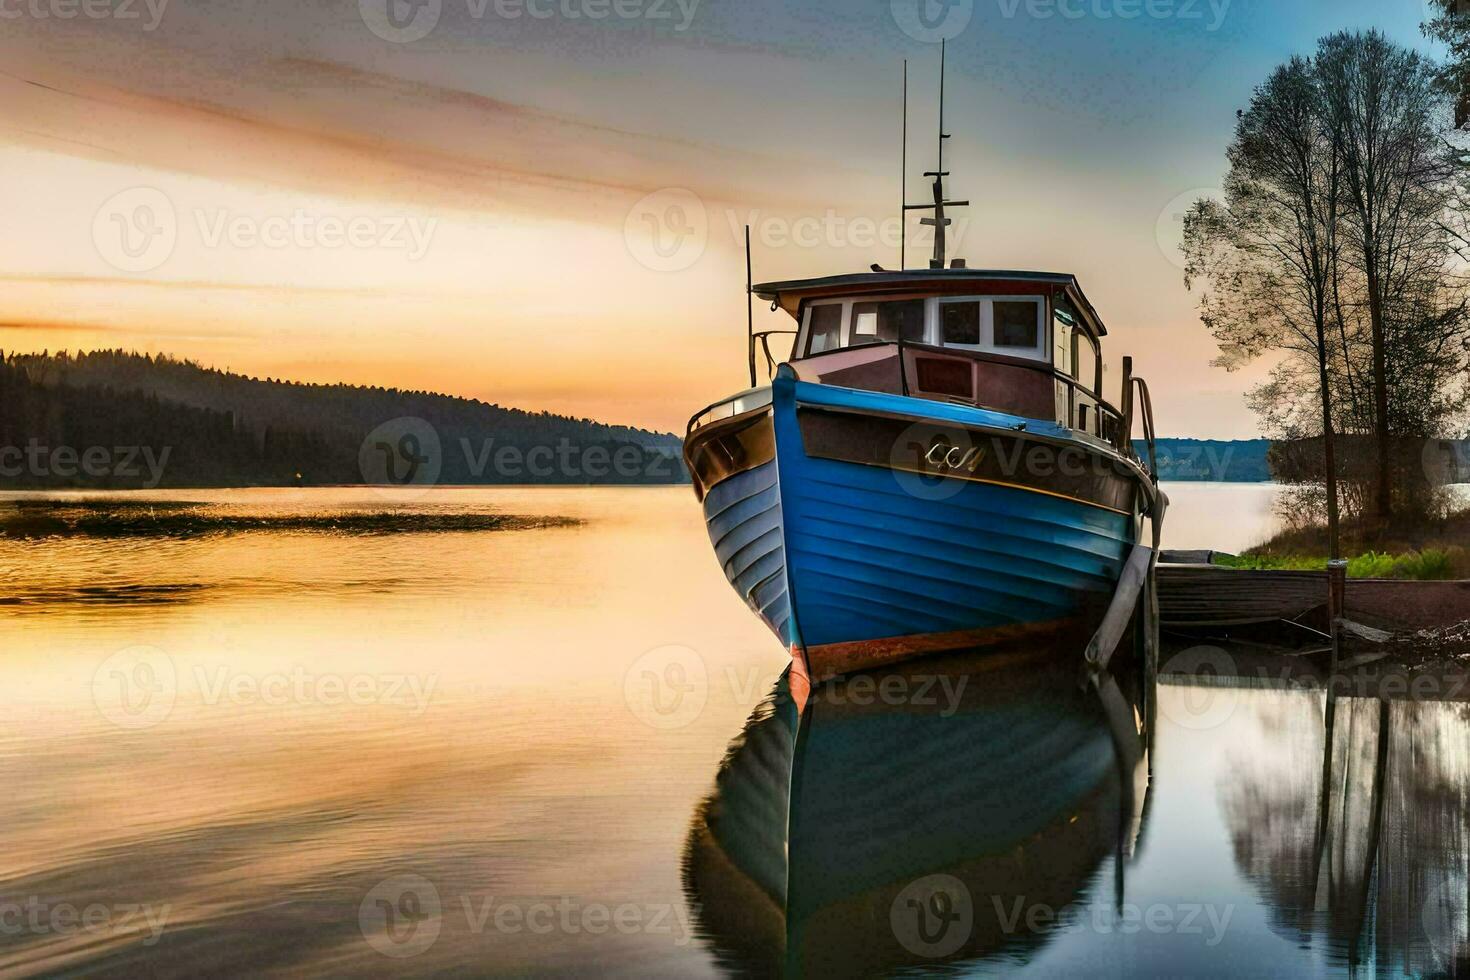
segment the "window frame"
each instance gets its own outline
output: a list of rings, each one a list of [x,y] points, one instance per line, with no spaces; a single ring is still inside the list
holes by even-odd
[[[1015,294],[979,294],[973,295],[938,296],[931,299],[934,305],[931,333],[935,345],[951,349],[1018,357],[1048,363],[1052,360],[1050,348],[1050,331],[1048,327],[1049,299],[1043,295]],[[1001,346],[995,343],[994,306],[995,302],[1031,302],[1037,306],[1037,344],[1032,347]],[[976,345],[946,343],[943,336],[943,305],[974,303],[980,306],[980,343]]]
[[[885,342],[855,336],[853,307],[857,304],[913,301],[923,299],[925,307],[923,344],[934,347],[1012,357],[1053,365],[1051,326],[1054,310],[1051,298],[1044,294],[1022,294],[988,293],[946,295],[898,293],[894,294],[864,294],[804,300],[796,349],[800,354],[793,359],[805,359],[845,350],[877,345]],[[1036,305],[1038,313],[1038,345],[1030,348],[999,346],[994,343],[994,302],[1030,302]],[[976,346],[944,343],[941,305],[953,303],[977,303],[980,307],[980,344]],[[820,306],[841,306],[841,321],[838,347],[814,353],[809,351],[813,310]]]
[[[804,305],[803,317],[796,349],[800,352],[801,359],[819,356],[848,348],[849,325],[852,299],[820,299],[807,301]],[[837,346],[820,352],[812,352],[809,347],[812,339],[811,324],[814,309],[820,306],[837,306],[841,308]]]

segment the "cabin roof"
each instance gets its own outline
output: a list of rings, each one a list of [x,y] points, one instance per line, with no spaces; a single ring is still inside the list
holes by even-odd
[[[757,284],[752,291],[762,299],[778,303],[793,315],[797,315],[802,300],[830,295],[920,291],[950,292],[961,291],[969,285],[988,282],[997,283],[1032,284],[1052,287],[1064,294],[1076,312],[1099,338],[1108,332],[1101,319],[1082,291],[1075,276],[1065,273],[1005,270],[988,270],[961,268],[870,272]]]

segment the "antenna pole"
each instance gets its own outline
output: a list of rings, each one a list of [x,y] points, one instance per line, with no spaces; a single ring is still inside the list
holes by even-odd
[[[907,116],[907,59],[903,59],[902,104],[901,176],[900,243],[900,272],[906,268],[906,206],[907,202],[906,183]]]
[[[755,340],[753,322],[753,296],[750,227],[746,224],[745,233],[746,268],[748,338],[748,356],[750,387],[754,389],[757,385]]]
[[[937,170],[942,177],[943,171],[944,141],[946,137],[944,131],[944,104],[946,39],[941,38],[941,60],[939,86],[939,129]]]
[[[929,205],[905,204],[905,211],[913,210],[932,211],[933,216],[921,219],[921,225],[934,227],[934,248],[929,268],[934,269],[944,269],[946,261],[947,241],[946,229],[952,222],[946,215],[946,208],[967,206],[969,201],[948,201],[944,195],[944,178],[948,174],[943,170],[944,143],[950,136],[944,129],[944,102],[946,43],[942,38],[939,92],[938,162],[936,171],[926,172],[924,176],[933,178],[932,190],[933,203]]]

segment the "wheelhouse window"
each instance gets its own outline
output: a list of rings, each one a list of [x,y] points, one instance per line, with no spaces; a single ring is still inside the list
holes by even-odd
[[[852,309],[852,334],[849,346],[856,346],[865,343],[902,341],[922,344],[925,338],[925,302],[921,299],[881,302],[854,302]]]
[[[1044,321],[1046,302],[1040,297],[967,297],[954,299],[942,298],[938,300],[939,341],[945,346],[1045,360],[1046,355]]]
[[[943,344],[947,346],[978,347],[982,344],[981,336],[982,320],[980,302],[947,302],[940,305]]]
[[[842,346],[841,339],[844,306],[841,302],[811,306],[809,318],[808,337],[806,352],[808,356],[836,349]]]
[[[1020,301],[993,301],[994,331],[994,344],[997,348],[1016,349],[1032,352],[1041,350],[1041,330],[1042,308],[1040,303],[1030,300]]]

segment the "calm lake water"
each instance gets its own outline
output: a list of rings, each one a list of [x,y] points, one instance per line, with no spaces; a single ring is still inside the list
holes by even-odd
[[[1337,701],[1330,736],[1320,693],[1163,686],[1148,780],[1125,794],[1099,708],[1070,681],[976,662],[898,677],[903,707],[851,685],[808,708],[800,743],[780,679],[788,658],[722,581],[689,489],[448,489],[413,498],[366,489],[131,494],[117,521],[75,525],[71,534],[1,540],[0,823],[0,974],[589,975],[689,977],[763,973],[784,962],[814,975],[870,967],[896,973],[1086,975],[1466,974],[1470,875],[1470,711],[1464,703]],[[1168,547],[1237,550],[1268,534],[1273,487],[1174,485]],[[402,514],[439,517],[434,533],[380,533]],[[138,529],[161,514],[205,532],[161,537]],[[793,761],[802,773],[794,800],[785,796]],[[346,532],[326,526],[344,512],[359,515]]]

